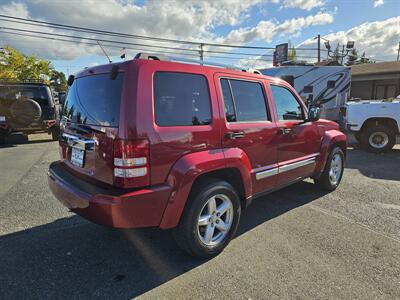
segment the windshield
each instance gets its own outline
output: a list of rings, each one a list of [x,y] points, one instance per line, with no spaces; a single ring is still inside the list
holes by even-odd
[[[25,98],[34,100],[42,106],[49,105],[49,92],[47,86],[35,86],[15,85],[11,85],[7,86],[0,86],[0,101],[4,101],[11,102],[16,100]]]
[[[108,126],[118,127],[120,110],[120,103],[122,91],[123,73],[119,73],[116,79],[112,80],[109,74],[94,75],[76,78],[68,91],[63,110],[63,117],[72,122],[82,124]]]

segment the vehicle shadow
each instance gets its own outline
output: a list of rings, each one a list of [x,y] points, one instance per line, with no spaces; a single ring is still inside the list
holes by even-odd
[[[19,134],[13,134],[9,136],[8,135],[5,139],[5,143],[4,144],[0,144],[0,148],[5,148],[16,147],[17,145],[28,144],[36,144],[43,143],[52,142],[51,136],[50,135],[48,139],[34,139],[30,140],[27,135]]]
[[[367,177],[375,179],[392,180],[400,181],[400,148],[393,148],[390,152],[378,154],[368,152],[359,148],[356,146],[354,147],[349,147],[347,150],[347,155],[346,168],[356,169],[362,174]]]
[[[113,230],[89,223],[78,217],[74,216],[55,221],[51,223],[0,237],[0,281],[4,287],[0,291],[0,299],[29,298],[108,298],[129,299],[144,293],[209,261],[191,257],[178,248],[171,236],[171,232],[154,229],[128,230]],[[243,215],[238,232],[238,237],[259,225],[325,195],[309,182],[301,182],[296,185],[255,200]]]

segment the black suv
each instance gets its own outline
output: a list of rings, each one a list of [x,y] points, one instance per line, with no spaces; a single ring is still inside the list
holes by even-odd
[[[52,135],[53,140],[58,140],[59,128],[59,104],[57,99],[53,98],[52,92],[50,86],[39,80],[12,81],[3,79],[0,83],[0,143],[4,141],[7,136],[13,132],[20,132],[24,134],[28,134],[38,132],[47,132]]]

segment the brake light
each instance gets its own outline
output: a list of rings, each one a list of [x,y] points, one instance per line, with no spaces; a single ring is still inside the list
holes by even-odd
[[[150,184],[149,149],[149,144],[147,140],[127,140],[119,139],[114,141],[114,181],[115,185],[125,188],[130,188],[146,186]]]

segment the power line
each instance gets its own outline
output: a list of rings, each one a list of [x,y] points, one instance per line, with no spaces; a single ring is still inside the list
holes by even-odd
[[[143,47],[158,48],[166,49],[170,50],[187,51],[193,52],[197,54],[199,50],[192,49],[173,47],[160,46],[143,44],[112,40],[100,39],[78,36],[69,35],[52,33],[40,31],[31,30],[14,28],[6,27],[0,27],[0,29],[28,33],[33,33],[41,35],[63,37],[75,39],[87,40],[97,42],[93,45],[97,45],[98,41],[111,43],[115,44],[123,45],[131,45]],[[204,50],[203,52],[207,53],[222,54],[235,55],[256,56],[260,56],[273,57],[273,55],[271,54],[248,53],[242,52],[212,51],[214,50]],[[296,57],[303,58],[316,58],[313,56],[303,56],[299,55]],[[184,55],[184,53],[178,53]],[[193,53],[191,56],[195,56]],[[10,33],[9,31],[5,33]],[[146,49],[142,51],[147,51]]]
[[[202,44],[205,46],[219,47],[236,48],[248,49],[271,50],[275,50],[275,47],[249,46],[212,43],[198,42],[183,40],[172,39],[152,37],[147,36],[130,34],[111,31],[101,30],[63,24],[36,20],[11,16],[0,14],[0,17],[8,19],[7,21],[20,23],[30,25],[42,26],[61,29],[79,31],[83,32],[98,33],[105,35],[110,35],[115,36],[149,40],[162,42],[166,42],[184,44],[195,45],[199,46]],[[310,50],[314,51],[318,48],[296,48],[296,50]],[[28,22],[33,23],[33,24],[26,23]]]
[[[99,44],[92,42],[76,41],[64,39],[50,37],[40,36],[29,34],[24,34],[0,30],[1,33],[4,33],[12,35],[16,35],[20,36],[38,38],[42,39],[51,40],[65,42],[77,44],[77,43],[81,44],[97,46]],[[162,52],[155,52],[155,54],[165,54],[182,55],[186,56],[197,57],[197,55],[193,54],[174,52],[168,52],[164,51]],[[209,57],[211,58],[232,59],[250,59],[246,57],[237,57],[219,56],[213,55]],[[102,44],[102,46],[107,47],[116,48],[120,49],[122,47],[108,44]],[[145,51],[144,49],[136,48],[124,47],[129,50],[141,51]],[[259,60],[271,61],[272,60],[260,59],[256,59]]]
[[[98,46],[96,42],[75,41],[71,40],[52,37],[34,35],[21,33],[11,32],[5,31],[0,28],[0,32],[12,35],[37,38],[56,41],[67,42],[77,44],[83,44],[87,45]],[[198,57],[196,56],[198,55],[194,54],[175,52],[170,52],[164,51],[161,53],[159,51],[159,54],[164,54],[164,53],[171,54],[189,56],[194,57]],[[148,49],[125,47],[123,47],[129,50],[142,51],[148,51]],[[104,47],[121,49],[121,46],[112,45],[108,44],[103,44]]]
[[[31,30],[20,29],[0,26],[0,29],[4,29],[14,31],[29,33],[34,33],[42,35],[53,36],[70,38],[87,40],[97,42],[97,41],[102,42],[108,42],[116,44],[125,45],[142,46],[140,47],[158,48],[163,49],[178,50],[189,51],[198,53],[198,50],[192,49],[188,49],[175,47],[171,47],[141,44],[137,43],[126,42],[113,40],[99,39],[95,38],[85,37],[69,35],[53,33],[44,32]]]

